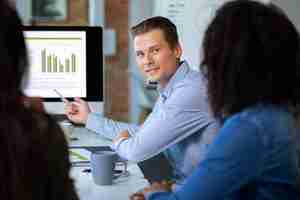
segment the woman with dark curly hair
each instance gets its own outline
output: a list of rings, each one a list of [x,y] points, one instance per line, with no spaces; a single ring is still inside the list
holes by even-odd
[[[215,116],[225,122],[210,148],[206,158],[200,163],[181,189],[173,193],[166,191],[165,185],[156,184],[144,190],[150,200],[179,200],[183,199],[194,200],[218,200],[222,199],[239,200],[273,200],[300,199],[300,193],[297,189],[297,179],[300,174],[295,141],[297,132],[296,119],[294,112],[295,105],[300,103],[300,85],[299,74],[300,70],[298,59],[300,49],[298,32],[295,27],[283,12],[272,4],[265,4],[254,1],[244,0],[229,1],[218,9],[216,14],[205,33],[203,48],[204,55],[202,71],[207,79],[209,101]],[[138,194],[131,199],[139,199]]]
[[[1,26],[0,33],[0,125],[0,155],[1,159],[0,170],[0,178],[2,183],[0,187],[0,193],[1,199],[6,200],[77,200],[78,198],[74,188],[73,181],[69,176],[70,164],[67,143],[62,131],[55,121],[43,111],[41,101],[22,96],[22,85],[26,83],[24,76],[28,69],[27,53],[23,34],[21,28],[21,22],[15,10],[11,8],[8,2],[4,0],[0,0],[0,22]]]

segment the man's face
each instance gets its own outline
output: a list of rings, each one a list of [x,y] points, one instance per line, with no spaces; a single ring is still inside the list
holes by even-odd
[[[169,80],[176,71],[177,67],[178,61],[182,53],[181,48],[179,44],[172,49],[166,41],[162,31],[158,29],[153,30],[148,32],[140,35],[137,35],[134,39],[134,48],[136,55],[136,61],[142,73],[144,73],[149,80],[156,81],[163,87],[167,84]]]

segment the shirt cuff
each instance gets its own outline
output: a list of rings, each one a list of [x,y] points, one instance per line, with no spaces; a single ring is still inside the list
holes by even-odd
[[[85,128],[92,130],[97,130],[98,126],[102,124],[103,118],[101,114],[100,113],[90,112],[88,115],[87,122],[86,120]]]
[[[120,144],[124,141],[128,139],[129,138],[122,137],[117,140],[118,141],[113,142],[111,146],[110,145],[111,149],[113,149],[115,151],[117,151],[119,148]]]

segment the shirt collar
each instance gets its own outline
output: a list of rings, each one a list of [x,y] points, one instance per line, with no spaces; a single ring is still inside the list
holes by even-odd
[[[167,84],[164,88],[160,87],[160,85],[158,85],[158,91],[161,95],[161,96],[166,98],[170,92],[171,92],[174,85],[179,81],[183,79],[189,71],[190,70],[189,67],[188,63],[185,61],[181,61],[183,62],[180,62],[179,66],[174,74],[170,79]]]

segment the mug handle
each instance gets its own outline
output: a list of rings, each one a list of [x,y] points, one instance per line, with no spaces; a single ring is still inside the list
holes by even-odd
[[[126,160],[118,159],[115,164],[115,169],[118,166],[123,166],[123,169],[122,170],[118,170],[114,169],[115,172],[120,172],[118,173],[114,173],[114,178],[117,178],[122,176],[125,177],[129,176],[128,165],[128,161]]]

